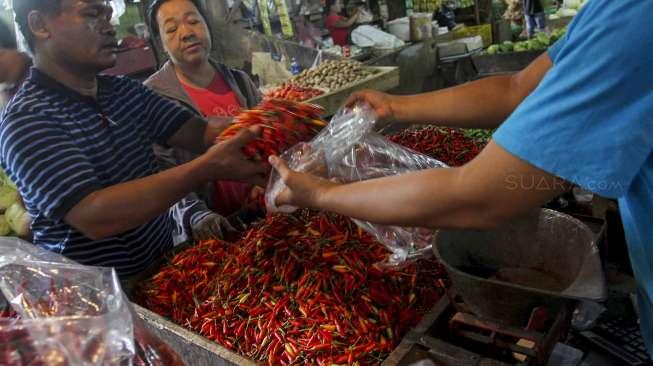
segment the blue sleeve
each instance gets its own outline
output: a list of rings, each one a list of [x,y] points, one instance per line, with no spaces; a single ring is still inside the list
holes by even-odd
[[[139,83],[133,81],[129,81],[132,86],[141,90],[144,101],[146,121],[142,121],[149,133],[154,143],[164,144],[188,121],[195,116],[194,114],[183,107],[166,98],[159,95],[150,89]]]
[[[653,139],[649,136],[653,128],[653,74],[649,71],[653,61],[653,29],[644,15],[653,12],[653,1],[625,0],[591,0],[583,9],[569,28],[567,36],[553,46],[549,53],[554,65],[536,89],[501,126],[494,136],[496,142],[511,153],[539,168],[604,196],[617,198],[625,194],[653,149]]]
[[[38,211],[48,218],[55,221],[62,220],[69,211],[88,195],[102,188],[93,165],[60,125],[44,114],[21,111],[6,114],[2,122],[2,129],[0,129],[0,163],[14,183],[16,183],[29,211]]]

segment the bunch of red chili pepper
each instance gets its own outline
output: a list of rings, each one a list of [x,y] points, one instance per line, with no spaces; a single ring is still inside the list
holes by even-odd
[[[318,89],[311,88],[307,88],[287,83],[279,87],[272,90],[266,94],[266,97],[271,98],[276,98],[299,102],[302,102],[316,97],[325,93]]]
[[[264,222],[245,233],[241,240],[231,243],[215,240],[203,242],[179,254],[144,286],[140,294],[145,306],[252,360],[272,365],[309,364],[325,365],[338,364],[378,365],[399,342],[401,338],[440,297],[439,281],[443,276],[442,268],[433,260],[426,260],[398,269],[383,268],[376,263],[385,261],[390,253],[345,217],[304,212],[293,215],[269,215]]]
[[[318,106],[277,99],[267,99],[254,109],[245,111],[235,117],[234,123],[224,130],[218,138],[218,142],[231,138],[242,129],[257,126],[262,126],[262,136],[244,147],[244,153],[255,160],[267,162],[267,158],[271,155],[279,155],[289,148],[300,142],[307,141],[316,135],[327,123],[320,118],[323,109]]]
[[[432,157],[450,166],[455,167],[461,166],[469,162],[477,156],[487,143],[470,137],[466,136],[464,130],[434,127],[423,127],[421,128],[405,130],[396,134],[389,136],[391,141],[416,151]]]

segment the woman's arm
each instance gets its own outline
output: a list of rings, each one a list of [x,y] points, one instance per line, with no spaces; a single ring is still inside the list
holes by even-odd
[[[334,21],[334,26],[337,28],[349,28],[354,24],[355,24],[360,14],[357,10],[356,13],[349,18],[347,18],[343,17],[335,22]]]

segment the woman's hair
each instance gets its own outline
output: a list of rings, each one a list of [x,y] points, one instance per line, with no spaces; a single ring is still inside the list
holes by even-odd
[[[157,20],[158,11],[163,4],[170,0],[153,0],[149,6],[147,12],[147,21],[151,36],[158,37],[160,32]],[[206,19],[201,12],[201,8],[197,0],[187,0],[193,3],[200,13],[206,23]]]
[[[16,39],[13,33],[8,25],[1,21],[0,22],[0,48],[11,49],[17,49],[17,44]]]
[[[330,13],[331,9],[331,7],[339,0],[326,0],[324,10],[324,14],[328,15]]]

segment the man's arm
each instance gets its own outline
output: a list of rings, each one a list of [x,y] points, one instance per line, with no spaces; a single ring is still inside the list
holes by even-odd
[[[334,212],[358,219],[383,224],[417,227],[449,228],[454,229],[491,228],[511,217],[517,216],[541,205],[563,193],[568,186],[565,182],[515,157],[492,141],[475,160],[460,168],[426,170],[404,175],[340,185],[304,174],[290,171],[278,158],[271,160],[288,187],[277,199],[278,206],[286,204]]]
[[[347,106],[359,101],[366,101],[374,108],[380,121],[407,123],[436,123],[444,126],[464,128],[485,128],[490,129],[498,127],[539,84],[553,64],[547,53],[544,53],[525,69],[512,75],[490,77],[455,87],[433,92],[408,96],[394,96],[372,91],[365,91],[354,94],[348,101]]]
[[[264,181],[261,175],[263,171],[262,166],[246,159],[242,154],[241,148],[257,136],[258,130],[245,130],[230,140],[213,146],[202,156],[190,162],[154,175],[102,189],[91,193],[74,206],[64,217],[65,221],[91,239],[97,240],[116,235],[145,224],[165,211],[175,203],[202,184],[208,181],[222,179],[241,181],[262,185]]]
[[[216,139],[220,134],[232,121],[232,117],[211,117],[206,121],[198,117],[193,117],[181,126],[179,130],[167,141],[168,145],[180,148],[199,154],[203,153],[215,143]]]

